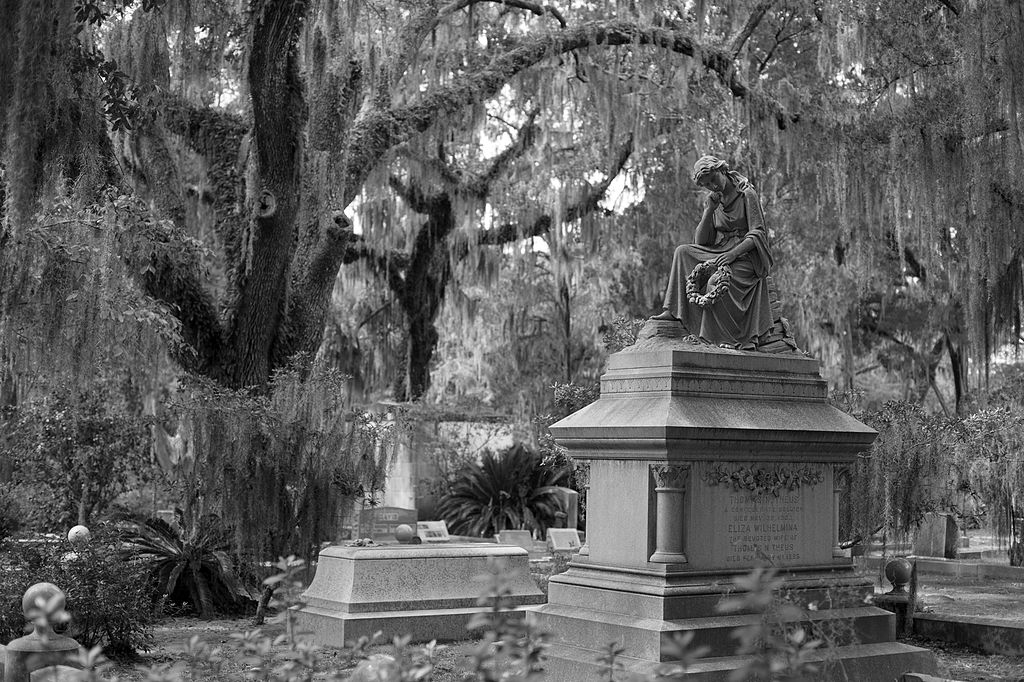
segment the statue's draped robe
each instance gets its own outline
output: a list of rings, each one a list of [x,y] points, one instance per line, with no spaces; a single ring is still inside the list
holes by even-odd
[[[747,348],[770,329],[773,323],[770,305],[767,277],[773,262],[763,210],[756,192],[743,177],[731,173],[740,193],[729,206],[717,205],[712,216],[716,239],[714,245],[684,244],[675,250],[664,306],[682,321],[688,332],[713,343]],[[706,309],[688,302],[686,294],[687,277],[698,263],[714,259],[747,238],[754,240],[754,247],[731,263],[732,279],[727,293]]]

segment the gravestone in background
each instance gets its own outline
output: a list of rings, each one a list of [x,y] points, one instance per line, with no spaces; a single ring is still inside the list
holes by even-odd
[[[560,517],[561,522],[558,527],[570,529],[576,529],[578,524],[578,515],[579,493],[571,488],[563,487],[555,487],[555,493],[559,501],[563,516]]]
[[[524,549],[528,552],[533,552],[534,544],[532,532],[524,530],[504,530],[498,532],[496,538],[499,543],[512,545],[520,547]]]
[[[864,603],[873,590],[871,579],[857,577],[849,553],[837,544],[841,484],[857,454],[869,448],[876,432],[826,403],[827,385],[819,373],[818,362],[799,353],[775,354],[736,351],[686,341],[680,322],[650,320],[635,345],[610,356],[598,400],[550,427],[555,439],[577,461],[589,462],[586,549],[573,557],[566,572],[550,577],[548,602],[530,616],[536,627],[553,634],[546,675],[561,682],[596,680],[602,671],[598,661],[611,641],[626,649],[619,660],[629,672],[646,674],[671,657],[670,635],[693,631],[692,647],[708,646],[709,654],[688,669],[687,681],[725,680],[741,663],[733,633],[738,627],[760,623],[760,613],[723,615],[715,608],[734,587],[732,579],[760,566],[777,566],[789,596],[816,605],[810,617],[827,631],[845,634],[817,656],[824,668],[820,679],[847,679],[868,682],[896,680],[904,671],[935,672],[936,664],[930,651],[895,642],[893,614]]]
[[[393,540],[395,529],[400,525],[409,525],[415,528],[417,521],[417,510],[394,507],[381,506],[383,507],[373,507],[361,510],[359,517],[359,538],[369,537],[375,540]]]
[[[914,536],[913,553],[917,556],[938,557],[951,559],[956,558],[960,544],[959,529],[952,515],[945,513],[927,513],[922,521]]]

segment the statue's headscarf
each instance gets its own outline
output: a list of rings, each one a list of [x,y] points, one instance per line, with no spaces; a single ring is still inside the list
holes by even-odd
[[[749,179],[735,171],[730,170],[727,162],[712,155],[703,155],[695,163],[693,168],[692,177],[694,182],[707,173],[714,172],[721,172],[729,176],[741,192],[750,187]]]
[[[703,155],[695,163],[693,167],[692,179],[695,183],[703,174],[719,171],[718,172],[728,173],[729,169],[727,162],[711,155]]]

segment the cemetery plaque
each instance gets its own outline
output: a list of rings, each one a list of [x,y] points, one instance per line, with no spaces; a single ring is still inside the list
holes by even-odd
[[[547,531],[547,541],[550,550],[554,552],[578,552],[582,544],[580,538],[578,531],[575,529],[564,528],[560,529],[556,528],[549,528]]]
[[[374,507],[361,510],[359,517],[359,537],[369,537],[376,540],[380,539],[389,540],[394,539],[395,528],[403,524],[415,526],[417,522],[417,510],[397,507]]]
[[[425,543],[449,542],[450,538],[446,523],[447,522],[443,521],[422,521],[416,522],[417,536]]]

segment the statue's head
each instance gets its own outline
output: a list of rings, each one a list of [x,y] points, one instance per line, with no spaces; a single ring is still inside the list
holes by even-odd
[[[692,176],[695,183],[707,190],[720,193],[725,189],[728,178],[729,168],[727,162],[711,155],[704,155],[698,159],[694,165]]]

